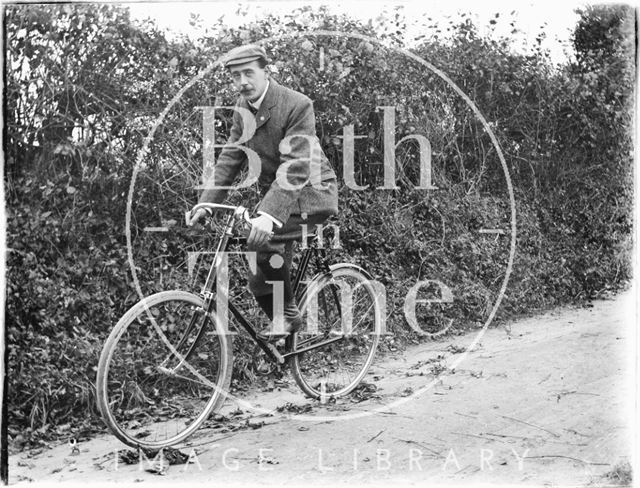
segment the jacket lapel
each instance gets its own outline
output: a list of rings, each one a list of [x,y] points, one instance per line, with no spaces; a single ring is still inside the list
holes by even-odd
[[[278,97],[278,91],[279,86],[277,82],[272,78],[270,78],[269,85],[267,92],[263,101],[256,115],[256,130],[266,123],[270,119],[271,113],[270,109],[277,105]]]

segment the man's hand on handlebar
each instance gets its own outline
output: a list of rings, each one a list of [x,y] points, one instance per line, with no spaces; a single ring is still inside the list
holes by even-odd
[[[264,215],[260,215],[260,216],[250,219],[251,229],[247,242],[248,245],[252,245],[256,247],[262,246],[268,242],[272,235],[273,225],[273,221]]]
[[[192,227],[199,226],[199,222],[206,217],[212,215],[212,209],[223,209],[227,211],[233,210],[236,218],[243,222],[251,229],[247,239],[247,243],[256,247],[262,247],[273,235],[273,221],[269,218],[263,215],[254,218],[250,218],[246,208],[239,206],[233,206],[218,204],[203,204],[196,205],[197,211],[187,212],[186,216],[187,226]]]
[[[200,208],[192,215],[188,223],[188,227],[192,227],[200,222],[205,217],[210,215],[210,213],[204,208]]]

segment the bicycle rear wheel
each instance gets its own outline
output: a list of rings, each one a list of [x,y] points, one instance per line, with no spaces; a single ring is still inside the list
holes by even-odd
[[[292,351],[334,340],[335,341],[292,357],[291,366],[292,373],[297,383],[307,396],[318,399],[344,396],[353,390],[362,380],[372,363],[383,330],[384,310],[384,291],[377,287],[368,273],[358,266],[342,263],[331,266],[331,272],[316,277],[310,282],[301,300],[300,309],[306,324],[306,329],[293,335],[292,342]]]
[[[220,408],[226,396],[230,384],[233,360],[231,338],[224,330],[216,317],[204,312],[202,299],[194,294],[181,291],[166,291],[149,296],[134,305],[117,323],[106,342],[99,361],[97,377],[97,402],[100,413],[113,434],[126,444],[154,449],[175,445],[188,437],[206,420],[210,413]]]

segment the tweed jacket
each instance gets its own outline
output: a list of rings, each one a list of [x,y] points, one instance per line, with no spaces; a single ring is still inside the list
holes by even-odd
[[[229,140],[221,152],[199,201],[219,203],[226,197],[228,189],[248,160],[246,151],[237,146],[243,146],[255,152],[260,160],[260,172],[257,183],[263,197],[257,209],[274,217],[284,224],[291,214],[338,214],[337,180],[335,173],[321,148],[315,132],[315,119],[312,101],[304,95],[279,84],[271,77],[268,89],[258,111],[255,115],[255,131],[252,135],[253,119],[247,102],[242,96],[237,100]],[[311,159],[317,162],[311,165]]]

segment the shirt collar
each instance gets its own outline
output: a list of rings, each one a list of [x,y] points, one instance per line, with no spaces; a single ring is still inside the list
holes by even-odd
[[[253,107],[257,110],[259,109],[265,97],[269,87],[270,82],[267,79],[267,83],[264,90],[262,94],[255,102],[247,101],[249,105]]]

